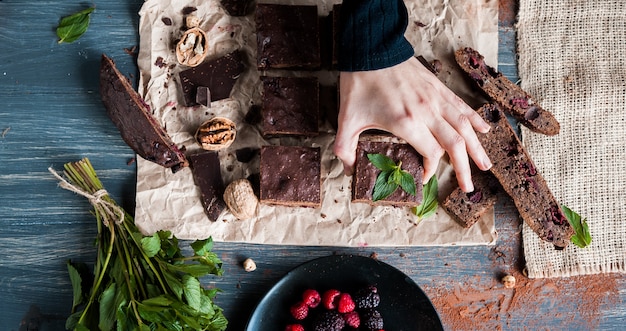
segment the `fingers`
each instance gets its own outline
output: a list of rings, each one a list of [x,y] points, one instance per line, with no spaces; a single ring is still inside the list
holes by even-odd
[[[348,176],[352,175],[354,167],[356,155],[356,151],[358,140],[361,130],[356,126],[349,125],[346,121],[341,121],[340,119],[333,150],[334,154],[342,161],[344,168],[344,174]]]

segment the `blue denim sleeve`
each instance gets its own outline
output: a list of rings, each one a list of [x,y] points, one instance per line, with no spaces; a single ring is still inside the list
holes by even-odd
[[[374,70],[393,66],[405,61],[414,55],[413,47],[404,36],[408,23],[408,15],[407,10],[402,0],[344,0],[340,9],[341,20],[338,38],[338,70],[343,71],[359,71]]]

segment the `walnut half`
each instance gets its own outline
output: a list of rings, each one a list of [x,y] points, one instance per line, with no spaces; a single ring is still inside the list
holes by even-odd
[[[176,46],[176,54],[178,62],[183,65],[194,67],[202,63],[208,52],[206,33],[201,29],[197,27],[193,27],[185,32]]]
[[[196,140],[203,149],[213,151],[225,148],[232,144],[236,137],[236,126],[234,122],[229,119],[221,117],[215,117],[201,124],[197,130],[195,136]]]

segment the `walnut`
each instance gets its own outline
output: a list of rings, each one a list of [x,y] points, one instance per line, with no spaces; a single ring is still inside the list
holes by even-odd
[[[231,213],[238,219],[247,219],[254,216],[258,203],[258,199],[254,193],[251,183],[246,179],[238,179],[229,184],[226,188],[224,194],[224,200]]]
[[[176,47],[176,54],[178,62],[183,65],[194,67],[202,63],[208,52],[206,33],[201,29],[197,27],[193,27],[184,32]]]
[[[195,134],[196,141],[200,144],[203,149],[213,151],[225,148],[231,145],[236,137],[236,126],[234,122],[229,119],[220,117],[215,117],[201,124]]]
[[[502,283],[504,284],[505,288],[514,288],[516,283],[516,279],[514,276],[510,275],[505,275],[502,279]]]
[[[194,15],[189,15],[185,17],[185,24],[188,29],[199,27],[201,22],[200,18]]]

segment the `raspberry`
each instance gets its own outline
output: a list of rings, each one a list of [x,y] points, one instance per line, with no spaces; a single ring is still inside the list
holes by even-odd
[[[308,289],[303,292],[302,298],[304,303],[311,308],[315,308],[318,306],[321,301],[321,297],[319,293],[319,292],[313,289]]]
[[[357,312],[356,311],[352,311],[343,315],[344,320],[347,326],[356,329],[359,327],[360,323],[360,318]]]
[[[306,318],[308,315],[308,306],[302,301],[300,301],[290,307],[290,311],[293,317],[298,320],[302,320]]]
[[[303,331],[305,330],[303,326],[299,324],[291,324],[286,326],[285,331]]]
[[[315,322],[314,327],[314,331],[338,331],[342,330],[345,326],[345,322],[341,314],[333,310],[323,311],[318,317]]]
[[[355,307],[356,307],[355,303],[349,293],[343,293],[339,295],[339,296],[337,307],[339,313],[347,313],[353,311],[354,311]]]
[[[356,292],[354,296],[354,300],[358,309],[369,309],[378,307],[380,301],[380,297],[375,286],[371,285],[361,289]]]
[[[322,303],[325,308],[329,310],[335,309],[337,305],[338,298],[341,293],[341,292],[335,289],[330,289],[325,292],[322,296]]]
[[[361,318],[362,326],[367,330],[373,331],[377,331],[383,329],[383,320],[380,312],[374,309],[367,309],[361,312]]]

